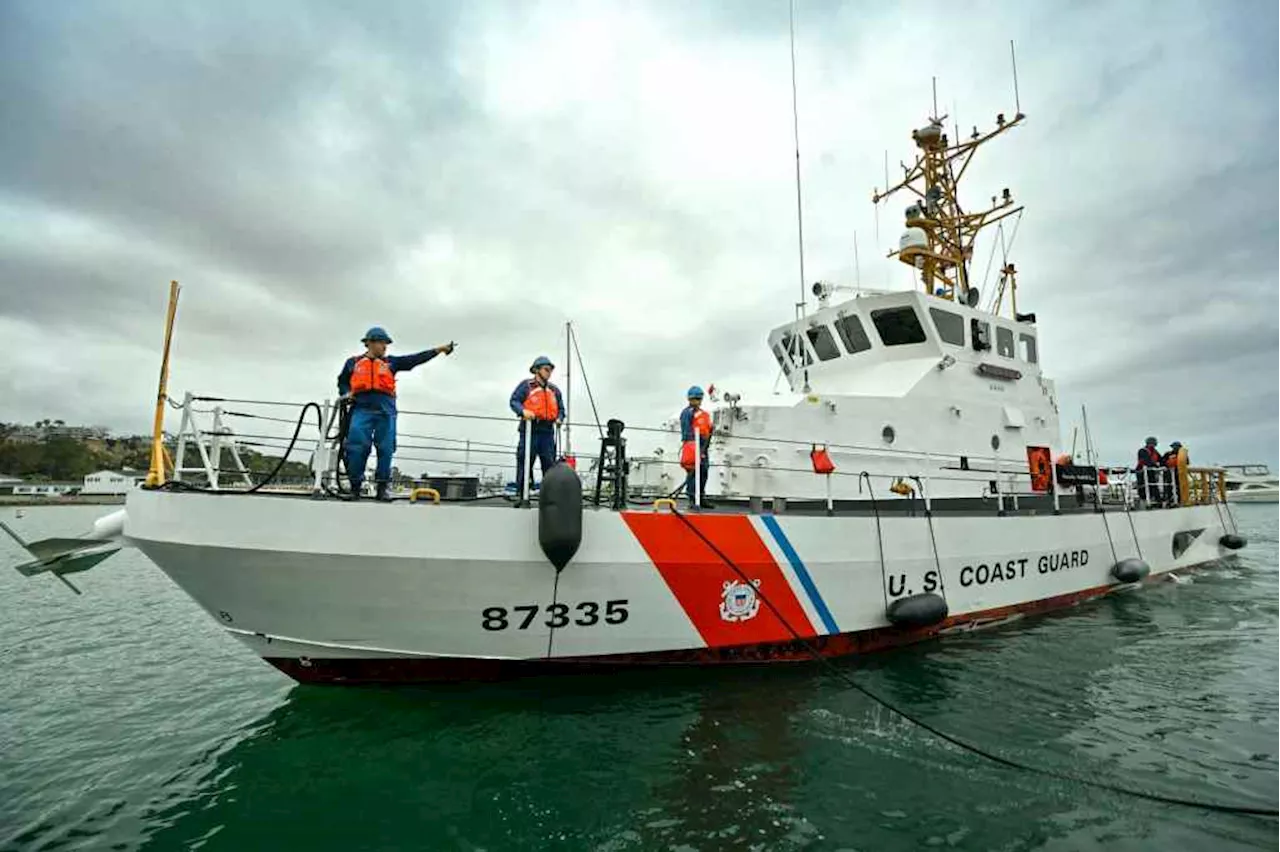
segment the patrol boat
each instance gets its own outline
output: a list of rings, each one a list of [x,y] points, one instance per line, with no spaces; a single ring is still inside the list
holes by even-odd
[[[979,149],[1023,123],[1022,112],[969,139],[951,140],[939,116],[912,132],[915,158],[898,183],[873,193],[874,203],[910,194],[896,260],[912,267],[919,289],[835,298],[837,287],[815,284],[816,302],[767,333],[767,343],[790,387],[786,399],[761,403],[724,393],[713,407],[712,491],[715,509],[634,497],[645,489],[675,492],[684,478],[674,423],[632,428],[610,420],[590,479],[559,463],[546,475],[536,500],[526,491],[516,512],[501,495],[458,500],[426,488],[391,506],[339,500],[338,403],[307,403],[292,436],[312,447],[313,495],[268,493],[244,472],[219,398],[186,396],[172,464],[161,441],[165,405],[158,404],[150,481],[86,537],[25,543],[33,558],[17,570],[67,579],[125,546],[138,548],[231,635],[299,682],[344,684],[485,679],[633,666],[790,663],[869,652],[1081,603],[1222,558],[1244,545],[1226,502],[1222,469],[1178,467],[1180,505],[1140,512],[1132,482],[1107,483],[1122,499],[1101,500],[1096,460],[1060,458],[1058,395],[1042,364],[1035,314],[1018,312],[1015,265],[1006,261],[986,307],[969,272],[976,236],[1021,210],[1006,188],[985,206],[958,203],[958,186]],[[663,447],[644,460],[627,459],[627,436],[653,435]],[[177,290],[172,288],[159,393],[163,402]],[[242,475],[221,477],[228,451]],[[315,436],[301,437],[316,414]]]

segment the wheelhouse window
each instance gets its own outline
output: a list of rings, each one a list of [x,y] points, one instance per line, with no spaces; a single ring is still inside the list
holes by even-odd
[[[882,309],[871,312],[872,320],[883,343],[887,346],[907,345],[926,342],[926,334],[914,309],[908,305],[903,307]]]
[[[996,326],[997,351],[1000,356],[1011,359],[1015,357],[1014,335],[1010,329],[1000,326]]]
[[[787,332],[782,338],[780,342],[785,353],[790,359],[795,368],[811,366],[813,360],[808,350],[804,345],[802,340]]]
[[[1019,337],[1022,347],[1022,359],[1033,364],[1038,363],[1038,357],[1036,339],[1033,335],[1022,334]]]
[[[990,336],[990,327],[989,323],[974,318],[970,320],[970,334],[972,348],[976,351],[984,351],[991,349]]]
[[[789,375],[791,371],[791,366],[789,360],[786,356],[780,344],[775,344],[772,348],[773,353],[785,373]]]
[[[827,361],[840,357],[840,352],[828,327],[824,325],[819,325],[808,329],[806,333],[810,344],[820,360]]]
[[[958,346],[964,346],[964,319],[959,315],[936,308],[930,308],[930,313],[942,342]]]
[[[870,349],[871,343],[857,315],[848,315],[838,319],[835,323],[836,330],[847,352],[853,354]]]

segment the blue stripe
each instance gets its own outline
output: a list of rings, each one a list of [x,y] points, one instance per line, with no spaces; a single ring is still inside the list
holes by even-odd
[[[809,598],[829,634],[838,634],[839,630],[828,608],[817,589],[808,571],[782,530],[775,517],[764,514],[761,519],[792,566]]]

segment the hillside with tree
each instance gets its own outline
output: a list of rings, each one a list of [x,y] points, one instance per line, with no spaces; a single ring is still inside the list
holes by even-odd
[[[131,470],[144,471],[149,468],[151,440],[148,436],[111,437],[106,429],[95,427],[67,427],[62,420],[41,420],[31,426],[0,422],[0,474],[22,478],[31,481],[78,482],[91,473],[103,470]],[[279,461],[279,456],[264,454],[241,446],[238,453],[255,482],[272,470]],[[311,473],[304,451],[296,450],[293,456],[299,460],[288,460],[278,475],[281,480],[309,478]],[[224,453],[220,466],[226,473],[233,469],[230,453]],[[165,444],[172,458],[175,446],[170,442]]]

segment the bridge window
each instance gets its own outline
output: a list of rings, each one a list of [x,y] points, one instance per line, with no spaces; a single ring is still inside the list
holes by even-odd
[[[836,329],[845,348],[849,354],[853,354],[870,349],[871,344],[857,315],[848,315],[838,319],[835,324]]]
[[[997,351],[1000,356],[1011,359],[1015,357],[1014,333],[1008,328],[997,326],[996,329],[997,347]]]
[[[806,367],[811,365],[813,360],[808,350],[804,345],[802,340],[787,332],[783,337],[780,342],[783,349],[795,367]]]
[[[785,373],[789,375],[791,370],[791,365],[780,344],[775,344],[772,349],[776,359],[779,363]]]
[[[840,357],[840,352],[830,331],[826,325],[820,325],[807,329],[807,337],[812,347],[820,360],[827,361]]]
[[[909,306],[872,311],[872,319],[883,343],[888,346],[905,345],[926,342],[926,334],[914,309]]]
[[[990,328],[989,323],[974,318],[970,320],[970,328],[972,344],[973,349],[980,352],[991,348],[990,339]]]
[[[936,308],[930,308],[930,313],[938,332],[940,338],[946,343],[958,346],[963,346],[965,337],[964,332],[964,319],[959,315]]]
[[[1023,334],[1019,336],[1022,347],[1022,356],[1025,361],[1033,364],[1037,363],[1037,346],[1035,337],[1031,335]]]

